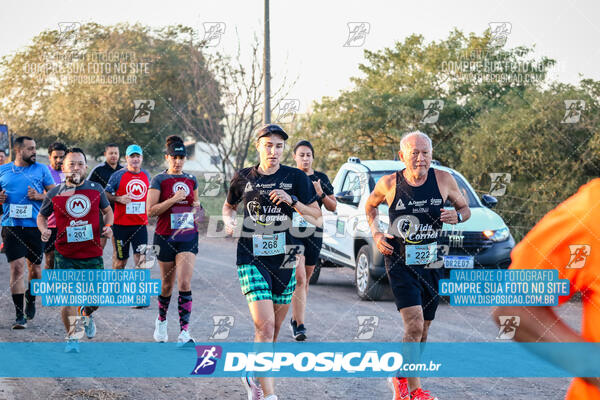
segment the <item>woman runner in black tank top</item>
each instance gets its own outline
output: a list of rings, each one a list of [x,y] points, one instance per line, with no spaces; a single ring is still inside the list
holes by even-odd
[[[296,269],[296,277],[297,283],[292,300],[292,316],[290,323],[294,339],[298,341],[306,340],[307,336],[304,324],[305,320],[305,312],[310,280],[318,260],[322,245],[323,235],[323,229],[308,223],[301,217],[294,219],[293,226],[302,231],[303,235],[301,239],[304,247],[304,264],[299,263]],[[305,172],[311,180],[317,195],[316,200],[320,208],[324,205],[327,210],[332,212],[336,210],[337,202],[333,194],[333,188],[326,174],[313,169],[314,149],[311,143],[306,140],[301,140],[295,145],[293,153],[297,168]]]

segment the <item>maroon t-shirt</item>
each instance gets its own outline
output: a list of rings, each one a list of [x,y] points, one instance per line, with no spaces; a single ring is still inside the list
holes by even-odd
[[[64,183],[51,189],[47,194],[39,213],[48,218],[53,212],[56,218],[57,237],[55,247],[59,254],[66,258],[77,259],[89,258],[102,256],[102,247],[100,243],[101,228],[99,223],[101,210],[110,205],[103,188],[99,184],[85,180],[82,185],[75,187],[69,187]]]

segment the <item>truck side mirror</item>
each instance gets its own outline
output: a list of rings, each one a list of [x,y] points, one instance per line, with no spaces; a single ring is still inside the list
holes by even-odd
[[[335,197],[338,202],[351,205],[356,205],[359,203],[355,200],[357,196],[353,195],[352,191],[344,191],[336,194]]]
[[[487,194],[483,194],[481,197],[481,198],[483,205],[489,208],[492,208],[496,206],[498,202],[497,198],[493,196]]]

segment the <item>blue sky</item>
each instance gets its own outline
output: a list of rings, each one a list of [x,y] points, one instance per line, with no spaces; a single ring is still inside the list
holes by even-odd
[[[336,1],[287,1],[277,0],[271,2],[271,40],[273,87],[278,87],[284,74],[299,79],[288,97],[300,99],[300,110],[304,112],[311,102],[325,96],[335,96],[340,90],[350,87],[350,77],[358,75],[358,65],[363,59],[363,49],[376,50],[389,46],[413,33],[423,34],[427,40],[437,40],[447,37],[449,31],[455,27],[466,32],[482,33],[490,22],[510,22],[513,26],[506,46],[535,45],[537,54],[555,58],[559,62],[550,76],[563,82],[576,83],[581,73],[586,77],[600,80],[600,47],[596,44],[600,34],[599,20],[600,3],[592,1],[454,1]],[[44,29],[57,29],[59,22],[95,22],[103,24],[113,24],[119,22],[139,23],[157,27],[172,24],[183,24],[203,30],[203,22],[224,22],[227,28],[217,49],[232,54],[237,46],[236,28],[241,40],[242,50],[250,43],[253,33],[262,34],[263,1],[256,0],[238,1],[161,1],[151,0],[139,1],[105,0],[101,2],[64,0],[42,1],[21,1],[2,1],[0,16],[2,31],[0,38],[0,55],[7,55],[28,44],[32,38]],[[348,34],[348,22],[367,22],[371,28],[362,47],[344,47]]]

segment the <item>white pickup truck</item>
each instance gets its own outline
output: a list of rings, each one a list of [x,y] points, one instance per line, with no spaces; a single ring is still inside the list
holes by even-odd
[[[405,168],[401,161],[375,160],[363,161],[352,156],[339,170],[333,182],[334,191],[338,204],[335,212],[330,212],[323,207],[324,225],[323,245],[319,261],[311,280],[311,284],[315,284],[318,280],[321,268],[343,266],[355,269],[355,280],[358,296],[363,299],[376,300],[381,298],[387,283],[387,278],[383,257],[374,244],[365,214],[365,204],[376,183],[383,176]],[[480,200],[473,189],[461,174],[434,161],[432,167],[447,171],[453,175],[468,202],[472,214],[470,219],[463,223],[455,225],[444,224],[438,243],[446,249],[443,253],[467,261],[461,268],[506,268],[510,263],[510,253],[515,244],[509,229],[500,216],[490,209],[497,204],[497,199],[484,193]],[[387,231],[388,217],[387,205],[383,204],[379,206],[381,230]]]

